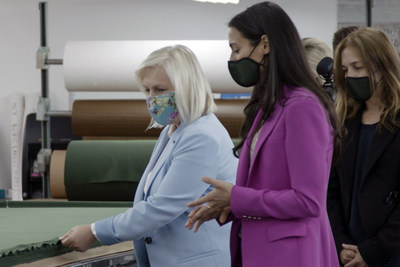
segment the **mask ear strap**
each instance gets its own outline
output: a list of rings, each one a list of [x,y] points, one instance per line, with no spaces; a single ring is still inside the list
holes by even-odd
[[[263,39],[264,37],[265,39],[266,35],[263,35],[260,39],[256,46],[255,45],[248,57],[249,59],[250,57],[254,51]],[[262,60],[258,63],[263,66],[264,66],[265,60],[266,53],[265,55],[264,53]]]
[[[262,66],[264,66],[265,60],[265,58],[267,54],[264,54],[262,59],[259,64]]]
[[[260,42],[258,42],[256,46],[255,45],[248,57],[250,57],[254,51],[257,47]]]

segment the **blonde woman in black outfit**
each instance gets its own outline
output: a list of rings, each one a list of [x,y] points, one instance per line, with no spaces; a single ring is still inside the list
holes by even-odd
[[[336,106],[344,137],[341,154],[339,159],[332,169],[328,194],[328,211],[340,261],[345,267],[384,266],[400,266],[400,207],[398,203],[400,198],[400,119],[399,115],[400,105],[400,62],[398,54],[391,43],[383,32],[370,28],[364,28],[349,34],[338,46],[335,52],[335,75],[338,91]]]

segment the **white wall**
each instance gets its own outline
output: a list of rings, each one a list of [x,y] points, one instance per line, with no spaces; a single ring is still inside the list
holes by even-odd
[[[181,39],[194,40],[216,40],[227,39],[227,23],[231,17],[260,0],[240,0],[240,4],[216,4],[195,2],[190,0],[48,0],[48,45],[51,49],[50,58],[62,60],[64,47],[67,41],[74,40],[177,40]],[[28,93],[40,92],[40,71],[36,69],[36,52],[39,47],[39,17],[38,0],[0,0],[0,84],[1,88],[0,107],[0,188],[11,188],[10,113],[10,99],[13,93],[18,92]],[[337,21],[337,0],[277,0],[276,2],[284,8],[297,26],[302,38],[312,36],[320,38],[330,44],[333,33],[336,29]],[[69,108],[69,95],[65,89],[62,71],[62,66],[51,66],[49,83],[51,104],[51,110],[65,110]]]

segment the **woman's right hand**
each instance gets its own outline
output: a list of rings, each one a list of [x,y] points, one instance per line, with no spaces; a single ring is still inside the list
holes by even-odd
[[[185,226],[189,229],[192,229],[195,225],[194,233],[199,229],[200,225],[206,221],[219,217],[220,223],[224,223],[227,219],[231,210],[230,207],[230,197],[233,185],[233,184],[226,182],[213,179],[207,177],[203,177],[202,180],[206,183],[214,186],[215,189],[199,199],[188,204],[189,207],[195,207],[192,211],[188,216],[188,220]]]
[[[357,246],[355,245],[346,244],[342,244],[343,249],[341,250],[340,255],[340,259],[344,265],[344,267],[368,267],[368,265],[364,260],[359,251]]]
[[[194,208],[188,216],[188,219],[185,226],[187,229],[191,230],[195,225],[194,232],[198,232],[197,231],[202,224],[207,221],[218,218],[220,223],[225,223],[231,211],[230,206],[227,207],[221,210],[222,209],[212,208],[208,208],[206,204],[205,206],[198,206]]]
[[[58,239],[62,242],[64,246],[71,248],[75,251],[84,252],[91,247],[92,244],[97,240],[95,236],[93,235],[90,224],[86,224],[88,225],[82,225],[76,226],[74,227]]]
[[[355,254],[356,254],[354,250],[348,249],[343,248],[340,252],[339,256],[342,263],[342,264],[346,264],[352,260],[353,258],[354,260]]]

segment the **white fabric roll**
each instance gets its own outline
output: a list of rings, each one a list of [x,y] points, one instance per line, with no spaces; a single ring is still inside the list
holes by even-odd
[[[11,97],[10,110],[11,108],[11,188],[11,196],[12,200],[23,200],[22,193],[22,134],[23,124],[24,102],[24,97],[22,93],[16,91]]]
[[[227,65],[231,52],[227,40],[174,40],[170,41],[72,41],[67,43],[64,52],[64,57],[63,62],[65,86],[68,91],[139,91],[138,86],[136,82],[134,72],[142,61],[153,51],[168,45],[182,44],[190,48],[196,55],[210,83],[213,93],[250,93],[252,89],[242,87],[236,84],[231,77]]]
[[[15,92],[11,97],[10,110],[11,108],[11,184],[12,188],[11,195],[12,200],[23,200],[22,190],[22,166],[23,144],[25,136],[25,129],[26,119],[29,114],[36,112],[36,108],[40,95],[38,92],[24,94],[20,92]]]

